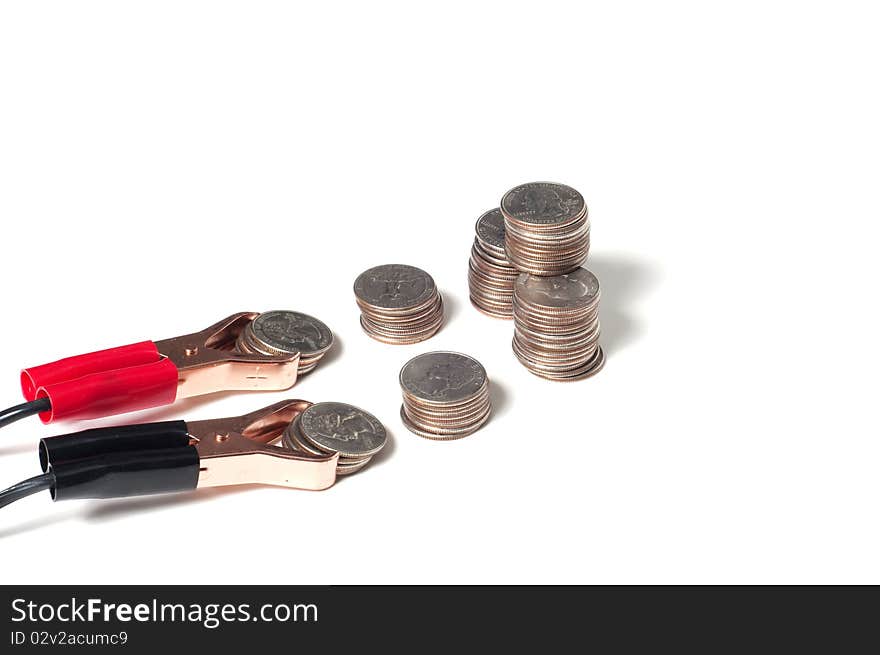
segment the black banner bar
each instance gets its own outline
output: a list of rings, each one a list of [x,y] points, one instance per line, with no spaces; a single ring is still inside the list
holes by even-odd
[[[0,653],[55,652],[59,649],[98,649],[156,653],[156,648],[231,649],[252,653],[281,648],[321,648],[322,654],[352,647],[409,646],[412,651],[443,645],[467,653],[477,641],[493,644],[493,651],[505,643],[521,646],[528,641],[542,644],[541,652],[571,652],[573,644],[608,647],[617,652],[665,647],[713,652],[721,647],[747,649],[741,652],[789,651],[797,644],[832,652],[854,652],[854,646],[877,643],[875,626],[880,597],[874,587],[359,587],[218,586],[180,587],[68,586],[0,587],[0,614],[3,618]]]

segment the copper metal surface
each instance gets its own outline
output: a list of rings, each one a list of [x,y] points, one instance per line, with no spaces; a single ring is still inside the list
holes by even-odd
[[[155,342],[159,352],[170,359],[177,367],[179,372],[177,398],[191,397],[225,390],[234,391],[280,391],[292,387],[298,378],[299,354],[267,355],[256,353],[243,353],[235,351],[235,343],[241,332],[260,313],[252,312],[234,314],[199,332]]]
[[[255,483],[321,491],[335,483],[338,456],[334,454],[315,455],[272,445],[299,414],[312,404],[306,400],[285,400],[242,416],[188,422],[189,433],[200,457],[200,469],[198,487],[208,487]]]

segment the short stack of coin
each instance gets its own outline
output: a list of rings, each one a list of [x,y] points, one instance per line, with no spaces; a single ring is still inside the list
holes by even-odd
[[[404,424],[411,432],[426,438],[436,440],[451,440],[464,437],[477,431],[489,418],[491,411],[488,377],[482,365],[471,357],[456,352],[438,351],[422,354],[412,359],[402,367],[399,378],[403,394],[401,417]]]
[[[283,310],[263,312],[245,327],[239,335],[236,344],[236,349],[243,353],[257,353],[265,355],[285,355],[300,352],[298,375],[306,374],[314,369],[333,344],[333,334],[323,322],[311,316],[298,312]]]
[[[541,276],[553,276],[571,272],[585,262],[589,251],[590,239],[590,226],[587,206],[581,194],[569,186],[545,182],[522,184],[510,190],[503,196],[500,208],[505,220],[505,245],[507,257],[512,265],[520,271]]]
[[[513,342],[513,350],[519,360],[531,372],[546,379],[568,381],[586,378],[598,372],[604,364],[604,354],[598,342],[600,330],[598,315],[600,292],[598,279],[583,267],[572,272],[552,278],[523,274],[517,279],[514,289],[514,310],[515,332]]]
[[[335,402],[323,402],[313,404],[296,417],[283,433],[283,443],[291,449],[315,455],[339,454],[337,465],[337,476],[353,473],[363,468],[387,443],[387,433],[381,422],[373,415],[352,405]]]
[[[508,319],[512,317],[513,284],[519,273],[508,261],[505,251],[505,233],[504,218],[499,208],[484,213],[478,220],[475,227],[476,234],[470,257],[468,277],[471,301],[477,309],[492,317]]]
[[[361,325],[366,334],[379,341],[391,344],[410,344],[423,341],[434,335],[440,328],[443,322],[443,303],[433,278],[426,272],[413,266],[393,264],[374,267],[361,274],[355,281],[354,290],[357,303],[361,310]]]

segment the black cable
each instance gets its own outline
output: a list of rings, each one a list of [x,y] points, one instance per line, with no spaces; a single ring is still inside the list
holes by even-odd
[[[0,411],[0,428],[27,417],[51,410],[51,404],[48,397],[43,397],[35,400],[11,407],[5,410]]]
[[[55,483],[55,476],[51,471],[26,480],[14,485],[3,491],[0,491],[0,508],[4,507],[16,501],[43,490],[50,489]]]

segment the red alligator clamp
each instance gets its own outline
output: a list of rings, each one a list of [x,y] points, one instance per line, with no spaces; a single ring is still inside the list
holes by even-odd
[[[268,355],[235,351],[235,342],[241,331],[260,313],[242,312],[228,317],[202,331],[161,341],[146,341],[72,357],[23,370],[21,374],[21,388],[27,402],[0,413],[0,426],[36,412],[46,424],[59,419],[91,419],[170,404],[179,399],[220,391],[283,390],[293,387],[297,378],[299,354]]]

